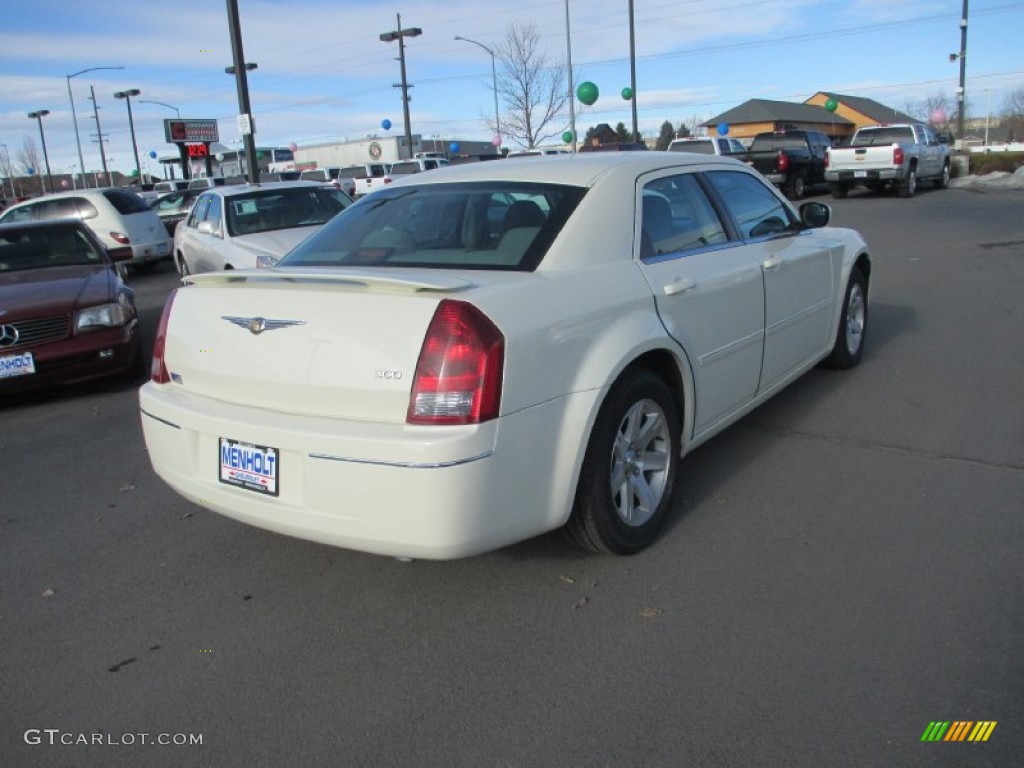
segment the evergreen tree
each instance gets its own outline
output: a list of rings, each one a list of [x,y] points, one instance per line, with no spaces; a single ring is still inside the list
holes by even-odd
[[[659,135],[655,147],[656,150],[667,150],[670,143],[675,137],[673,127],[670,121],[665,121],[661,126]]]

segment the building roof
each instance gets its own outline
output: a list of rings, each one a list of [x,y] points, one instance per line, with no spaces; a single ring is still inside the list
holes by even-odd
[[[704,127],[711,127],[723,122],[727,124],[739,124],[769,122],[824,123],[852,126],[852,122],[847,119],[830,112],[821,106],[799,103],[759,99],[751,99],[701,124]]]
[[[921,118],[916,118],[891,107],[889,107],[871,99],[822,91],[826,98],[832,99],[869,118],[879,123],[905,123],[920,122]]]

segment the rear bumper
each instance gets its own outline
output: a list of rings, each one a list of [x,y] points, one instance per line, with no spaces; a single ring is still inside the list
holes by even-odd
[[[495,549],[559,527],[568,517],[574,493],[583,429],[567,434],[557,426],[585,415],[597,396],[590,393],[569,396],[477,426],[427,427],[299,416],[228,404],[189,394],[177,386],[146,384],[140,391],[141,418],[147,448],[156,473],[176,491],[194,503],[237,520],[269,530],[330,545],[383,555],[431,559],[455,559]],[[220,482],[219,437],[278,449],[278,496],[269,496]]]
[[[892,168],[884,169],[845,170],[835,171],[826,171],[825,178],[829,183],[860,183],[874,181],[888,181],[900,178],[902,174],[900,169]]]
[[[133,243],[130,245],[133,255],[132,259],[126,262],[128,265],[136,265],[151,262],[170,257],[173,249],[173,239],[169,237],[168,238],[146,243]]]

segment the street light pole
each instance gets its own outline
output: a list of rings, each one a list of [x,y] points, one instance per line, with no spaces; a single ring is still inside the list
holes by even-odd
[[[410,87],[407,82],[404,48],[404,37],[417,37],[422,34],[422,29],[417,27],[410,28],[403,30],[401,26],[401,19],[400,14],[396,14],[397,24],[397,30],[379,35],[380,42],[392,42],[397,40],[399,44],[399,56],[401,75],[401,84],[403,108],[405,137],[408,157],[412,158],[412,138],[410,120],[408,88]]]
[[[180,119],[180,111],[177,107],[162,102],[147,100],[138,100],[137,98],[136,103],[140,104],[142,103],[159,105],[175,111],[177,119]]]
[[[140,89],[131,89],[126,91],[119,91],[114,93],[115,98],[126,100],[127,106],[130,130],[131,137],[136,166],[136,177],[140,185],[142,184],[141,167],[134,128],[133,117],[131,107],[131,97],[140,95]]]
[[[475,40],[459,36],[455,36],[454,40],[459,40],[472,43],[483,49],[491,56],[492,68],[492,86],[494,95],[495,123],[496,133],[498,137],[500,148],[501,131],[496,72],[495,55],[494,51],[487,46]]]
[[[78,128],[77,121],[70,80],[77,76],[88,72],[100,70],[123,70],[124,66],[115,66],[113,67],[95,67],[82,70],[66,76],[69,100],[72,112],[74,128],[79,159],[79,165],[83,178],[83,187],[88,187],[86,173]]]
[[[50,110],[45,109],[40,110],[28,113],[28,118],[37,120],[39,127],[40,134],[46,169],[46,179],[49,183],[50,191],[54,191],[44,134],[42,122],[42,117],[50,114]],[[46,190],[45,184],[42,184],[44,193]]]

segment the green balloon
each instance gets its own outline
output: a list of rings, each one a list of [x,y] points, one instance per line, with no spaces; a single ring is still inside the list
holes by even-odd
[[[599,94],[598,87],[593,83],[589,81],[585,81],[578,86],[576,93],[579,101],[588,106],[592,105],[597,101]]]
[[[622,89],[621,94],[622,98],[627,101],[633,99],[633,91],[631,87],[626,87]]]
[[[563,132],[562,137],[563,143],[569,144],[573,139],[573,132],[570,130],[566,130],[568,131]]]
[[[834,99],[829,98],[825,103],[825,108],[831,112],[835,112],[838,107],[838,102]]]
[[[261,160],[262,159],[264,158],[264,153],[262,152],[257,152],[256,155],[257,159]]]

